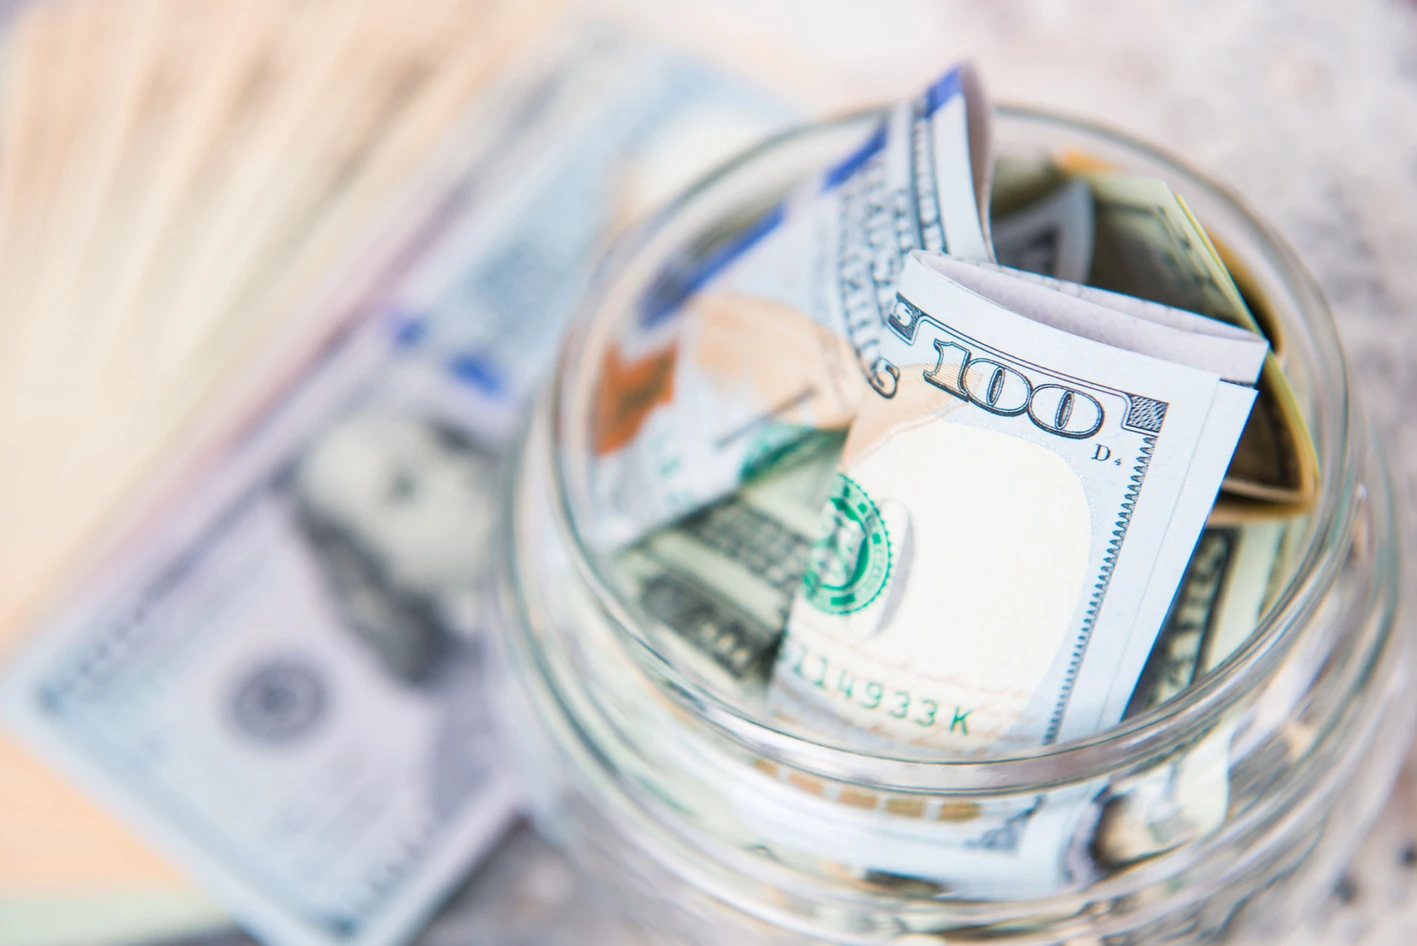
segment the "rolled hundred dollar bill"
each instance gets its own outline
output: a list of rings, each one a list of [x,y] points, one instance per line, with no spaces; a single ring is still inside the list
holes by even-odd
[[[1268,346],[1263,336],[1190,313],[1111,293],[917,252],[906,266],[880,342],[881,365],[898,383],[864,399],[847,433],[834,494],[788,622],[771,685],[770,707],[786,718],[820,718],[823,709],[842,722],[842,733],[864,732],[906,744],[966,754],[1011,745],[1040,745],[1088,735],[1120,719],[1178,586],[1249,413]]]
[[[609,347],[594,400],[590,453],[595,457],[591,488],[598,514],[598,537],[610,546],[628,542],[737,488],[759,454],[814,430],[844,430],[868,388],[888,393],[898,381],[880,355],[881,334],[906,254],[918,248],[975,260],[992,259],[988,227],[989,109],[975,72],[968,64],[953,68],[918,96],[897,106],[856,148],[718,250],[688,264],[676,263],[661,273],[643,299],[633,333]]]

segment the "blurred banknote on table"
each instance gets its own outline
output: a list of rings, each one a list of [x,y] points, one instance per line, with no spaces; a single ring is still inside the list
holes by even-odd
[[[386,239],[378,260],[346,275],[361,286],[352,305],[308,316],[327,329],[324,341],[295,375],[252,388],[254,400],[220,421],[225,433],[176,472],[56,610],[4,680],[5,719],[30,742],[165,847],[261,938],[276,943],[396,944],[412,937],[446,893],[510,825],[517,800],[497,769],[482,678],[481,602],[497,462],[521,406],[554,356],[557,337],[605,238],[652,204],[786,117],[778,105],[700,67],[606,33],[551,40],[501,85],[449,140],[437,167],[462,166],[439,183],[421,212]]]

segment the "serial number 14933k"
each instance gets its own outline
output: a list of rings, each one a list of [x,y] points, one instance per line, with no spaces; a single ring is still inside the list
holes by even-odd
[[[894,688],[875,680],[859,678],[847,668],[836,666],[823,655],[813,653],[799,643],[790,640],[784,642],[784,651],[779,661],[789,665],[791,672],[831,698],[851,702],[867,710],[878,711],[899,720],[908,720],[924,728],[948,725],[948,731],[968,735],[968,718],[973,710],[957,706],[942,712],[940,704],[931,699],[917,697],[908,690]]]

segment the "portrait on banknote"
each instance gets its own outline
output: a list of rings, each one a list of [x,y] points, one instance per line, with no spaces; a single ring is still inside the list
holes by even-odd
[[[421,682],[444,654],[472,646],[492,512],[488,497],[493,473],[491,456],[464,431],[440,418],[383,410],[363,410],[340,419],[318,434],[295,461],[285,482],[299,530],[315,556],[343,628],[361,642],[392,677],[410,683]]]

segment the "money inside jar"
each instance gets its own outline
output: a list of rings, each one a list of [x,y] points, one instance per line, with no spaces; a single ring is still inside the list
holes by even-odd
[[[659,270],[604,356],[590,420],[590,539],[609,551],[609,570],[669,661],[749,716],[811,741],[879,755],[931,759],[994,758],[1089,737],[1172,699],[1218,666],[1256,630],[1284,565],[1286,525],[1317,498],[1316,451],[1271,341],[1199,220],[1167,184],[1067,153],[1029,161],[992,154],[989,105],[973,68],[963,64],[886,113],[858,144],[766,211]],[[794,776],[779,799],[761,790],[737,812],[750,829],[779,845],[833,860],[843,847],[874,876],[910,878],[963,897],[1029,897],[1179,845],[1220,824],[1228,802],[1227,758],[1236,725],[1215,726],[1185,757],[1129,782],[1100,779],[1043,795],[935,812],[910,799],[854,792]],[[822,818],[835,825],[830,843],[820,840]]]
[[[1311,505],[1318,490],[1314,447],[1269,340],[1202,225],[1164,181],[1127,174],[1069,155],[1038,163],[998,161],[990,151],[989,106],[973,68],[964,64],[889,111],[856,147],[736,233],[661,271],[605,357],[591,424],[595,539],[611,551],[626,591],[692,674],[765,716],[832,742],[964,758],[1088,737],[1173,695],[1223,660],[1254,628],[1281,548],[1282,523]]]

